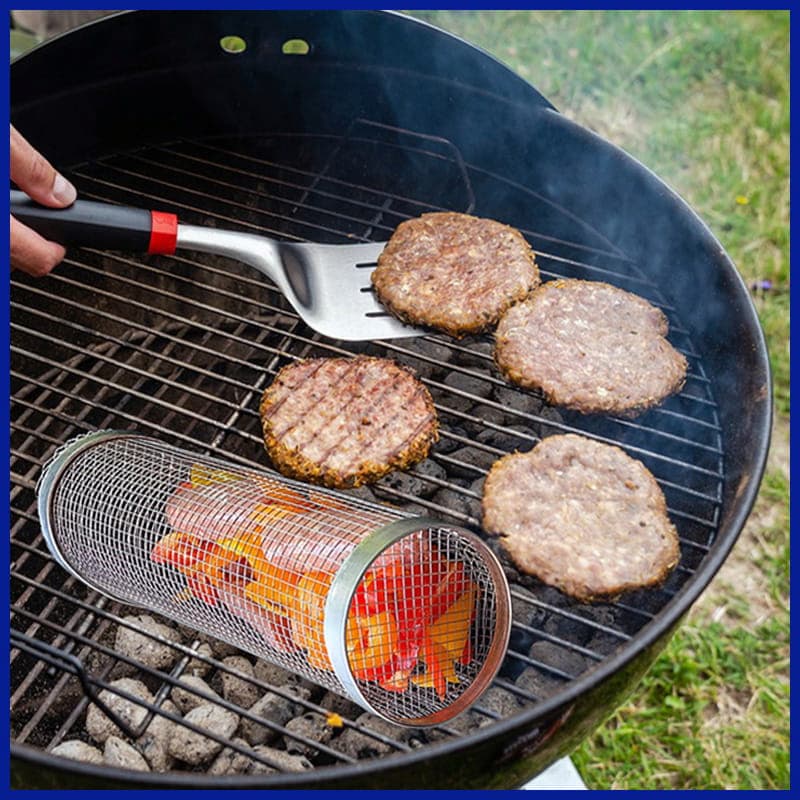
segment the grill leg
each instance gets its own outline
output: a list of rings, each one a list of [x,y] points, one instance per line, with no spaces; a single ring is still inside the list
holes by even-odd
[[[588,789],[570,758],[566,757],[557,761],[541,773],[530,780],[520,788],[526,790],[583,790]]]

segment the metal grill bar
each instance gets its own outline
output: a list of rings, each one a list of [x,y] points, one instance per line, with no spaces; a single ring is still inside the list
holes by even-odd
[[[326,192],[315,185],[314,194],[319,197],[340,201],[344,198],[352,205],[361,207],[368,211],[382,211],[381,204],[372,204],[362,200],[349,199],[354,193],[359,192],[375,195],[377,191],[372,187],[345,180],[325,174],[326,170],[314,171],[305,170],[257,157],[250,154],[213,145],[206,141],[202,142],[187,142],[183,141],[176,146],[190,146],[236,158],[242,161],[255,164],[260,168],[265,167],[296,175],[300,179],[304,178],[313,183],[318,184],[320,180],[337,188],[338,192]],[[427,199],[424,203],[412,198],[381,190],[382,198],[394,203],[401,203],[416,206],[421,213],[428,210],[442,211],[447,209]],[[307,184],[283,182],[283,185],[293,188],[310,189]],[[263,181],[266,173],[262,169],[258,172],[249,172],[250,176]],[[172,147],[168,150],[163,147],[158,148],[159,152],[179,152]],[[225,167],[217,162],[217,166]],[[180,151],[178,155],[185,155]]]
[[[294,218],[279,215],[242,203],[153,177],[154,176],[112,165],[108,168],[132,178],[145,179],[151,184],[178,191],[186,192],[217,204],[221,203],[282,222],[297,222]],[[278,229],[217,213],[210,214],[206,211],[205,216],[239,227],[244,227],[272,237],[281,236],[301,241],[306,239],[299,235],[287,236]],[[537,250],[537,255],[543,262],[555,261],[576,266],[590,273],[595,272],[608,278],[631,277],[589,264]],[[139,193],[138,198],[144,197],[157,203],[166,203],[190,212],[201,212],[198,207],[175,201],[164,195],[145,193]],[[195,182],[204,180],[219,183],[202,174],[181,170],[137,156],[131,156],[145,163],[185,174]],[[74,172],[75,176],[113,189],[124,190],[124,186],[80,172]],[[318,233],[341,235],[337,229],[303,222]],[[674,312],[675,308],[654,299],[652,303],[666,311]],[[366,233],[362,236],[347,236],[347,241],[369,241]],[[688,334],[686,330],[677,324],[672,324],[673,333]],[[541,269],[542,274],[552,278],[561,277],[558,273]],[[96,199],[107,199],[100,195],[84,192],[85,196]],[[386,226],[383,232],[389,237],[393,228]],[[535,232],[522,230],[528,237],[536,236]],[[314,209],[316,213],[331,213],[324,209]],[[337,212],[336,217],[340,220],[348,218]],[[681,352],[696,357],[696,355],[677,347]],[[257,196],[267,196],[262,193],[255,192]],[[370,231],[376,226],[370,225]],[[223,183],[226,187],[232,184]]]
[[[405,501],[425,506],[430,509],[442,511],[477,526],[481,525],[479,519],[452,510],[446,509],[427,500],[390,487],[383,487],[385,492]],[[689,513],[676,509],[668,508],[671,514],[711,528],[715,527],[715,522],[706,520]],[[141,392],[132,391],[112,383],[108,383],[104,385],[115,387],[141,398],[152,401],[153,398]],[[707,551],[709,546],[678,536],[682,544]],[[215,420],[198,414],[187,413],[190,418],[213,425]],[[260,445],[262,439],[257,435],[238,432],[240,436]],[[33,359],[38,359],[50,364],[49,360],[25,350],[18,350],[19,353]],[[439,481],[441,485],[463,492],[462,487],[447,482]],[[64,367],[66,371],[77,375],[86,376],[85,372],[68,367]],[[259,468],[264,466],[256,461],[247,460],[246,464]],[[170,404],[161,404],[168,410],[175,410]],[[173,435],[169,429],[161,428],[164,432]],[[483,470],[475,467],[476,472],[483,474]],[[195,442],[189,437],[183,436],[190,442]],[[12,375],[18,374],[12,370]],[[448,459],[444,455],[441,459]],[[460,466],[472,466],[466,464]]]
[[[194,652],[181,645],[169,641],[148,632],[139,631],[148,637],[186,653],[232,675],[236,676],[262,688],[276,693],[302,705],[308,710],[324,714],[325,708],[308,701],[287,694],[280,688],[253,678],[215,660]],[[334,756],[341,761],[355,761],[351,757],[306,738],[268,720],[256,717],[233,704],[205,694],[193,687],[181,684],[181,688],[236,712],[262,724],[275,731]],[[343,717],[343,724],[398,750],[406,751],[410,748],[405,744]],[[105,654],[134,665],[139,665],[136,661],[125,656],[120,656],[110,649],[94,642],[90,639],[73,633],[71,638]],[[177,685],[179,674],[166,675],[144,666],[145,671],[166,680],[165,685]],[[79,606],[85,610],[92,607],[56,590],[47,589],[57,597]],[[112,621],[121,626],[138,631],[134,626],[117,616],[105,611],[103,615],[106,621]],[[121,695],[151,710],[156,707],[120,691]],[[489,717],[497,718],[496,714],[476,704],[472,710]],[[41,620],[45,625],[66,635],[67,629],[45,620]],[[16,577],[33,586],[37,584],[23,575],[12,573],[12,577]],[[23,610],[22,616],[40,621],[36,615]],[[530,700],[536,699],[528,693],[516,689],[517,693]],[[174,721],[177,719],[166,712],[159,711],[161,715]],[[93,680],[102,688],[110,688],[109,684]],[[149,723],[149,718],[142,725],[139,735],[144,731]],[[28,737],[20,734],[18,740],[23,741]],[[249,751],[243,749],[239,751],[249,755]],[[39,712],[44,713],[44,706]]]
[[[64,365],[63,369],[67,372],[96,381],[103,385],[153,403],[157,398],[140,391],[136,391],[116,382],[104,380],[75,368]],[[218,397],[193,388],[193,394],[215,405],[237,411],[253,418],[257,418],[257,411],[250,409],[242,409],[239,405],[224,401]],[[628,445],[629,449],[652,457],[666,460],[671,463],[706,474],[717,476],[718,474],[695,465],[665,457],[661,454]],[[49,366],[57,367],[59,363],[24,348],[12,347],[12,352],[30,359],[41,361]],[[681,510],[670,507],[670,513],[712,528],[716,525],[714,520],[707,520]],[[212,426],[217,424],[216,419],[185,409],[180,409],[179,413],[202,423]],[[554,424],[536,415],[524,414],[526,418],[564,430],[579,433],[583,432],[579,429],[561,424]],[[154,377],[152,373],[128,364],[126,369],[144,380]],[[164,385],[180,390],[186,390],[186,385],[162,376],[161,380]],[[430,385],[445,391],[449,390],[467,397],[473,396],[434,381],[428,381]],[[43,336],[34,329],[12,323],[12,329],[18,329],[34,336]],[[260,444],[261,440],[259,435],[237,432],[241,437]],[[114,363],[114,360],[95,352],[94,357],[105,363]],[[479,400],[487,406],[505,409],[502,405],[489,400]],[[170,411],[178,411],[170,402],[156,403]],[[440,406],[439,411],[447,410],[453,415],[461,416],[462,412]],[[605,437],[595,437],[615,445],[615,440]],[[679,484],[671,484],[677,491],[684,491],[684,486]],[[414,497],[404,496],[410,502],[414,502]],[[483,474],[483,470],[475,468],[477,474]],[[437,459],[447,459],[445,455]],[[481,443],[475,443],[479,448]]]
[[[579,623],[592,631],[605,633],[613,636],[621,642],[630,640],[631,636],[624,632],[603,624],[577,613],[544,602],[535,598],[523,595],[512,589],[512,597],[518,601],[522,601],[536,608],[546,611],[553,616]],[[515,627],[521,628],[559,644],[566,648],[573,649],[598,661],[602,656],[594,651],[583,648],[559,637],[555,637],[541,629],[515,623]],[[38,535],[33,545],[15,543],[15,545],[27,551],[46,558],[49,554],[43,542],[42,535]],[[69,600],[86,609],[95,608],[90,595],[85,602]],[[38,523],[38,516],[31,512],[22,512],[20,516],[33,523]],[[649,618],[653,616],[637,608],[631,607],[631,611]],[[32,587],[38,587],[37,581],[24,580]],[[107,613],[104,618],[117,620],[119,618]],[[49,561],[47,567],[55,567],[55,562]],[[68,578],[68,583],[72,584],[73,580]],[[65,599],[70,595],[63,595]]]
[[[265,234],[275,235],[273,230],[247,222],[247,226]],[[708,383],[708,379],[703,375],[697,375],[691,372],[689,373],[688,380]],[[692,396],[692,399],[701,403],[708,403],[713,406],[714,404],[705,398],[697,396]],[[693,351],[678,347],[689,357],[697,358],[697,356]],[[228,222],[236,221],[229,218],[218,215],[210,215],[216,218]],[[617,419],[618,424],[629,425],[634,425],[630,421]],[[89,195],[98,199],[107,200],[111,198],[100,195]],[[575,264],[588,269],[590,265],[574,262]],[[118,189],[122,189],[125,187],[120,187],[110,183],[106,182],[106,184]],[[190,206],[182,205],[183,208],[189,210],[197,210]],[[673,326],[674,331],[682,330]],[[656,409],[656,413],[660,413],[661,409]],[[249,210],[253,210],[250,206],[246,206]],[[689,396],[686,392],[683,396]],[[152,198],[157,200],[162,198]],[[183,261],[187,259],[177,259]],[[656,429],[654,432],[659,433]],[[614,277],[620,277],[619,275]]]
[[[169,429],[151,421],[141,419],[139,416],[115,409],[100,403],[95,403],[94,407],[114,415],[117,420],[123,420],[140,429],[145,429],[173,440],[177,439],[185,443],[197,447],[196,439],[178,430]],[[257,465],[252,460],[233,454],[228,454],[226,450],[224,453],[230,460],[234,460],[243,465],[252,467]],[[65,392],[65,396],[80,403],[85,399],[74,391]],[[70,417],[63,415],[55,415],[63,422],[71,422]],[[217,448],[207,445],[207,449],[213,453],[224,454]],[[78,429],[82,432],[88,432],[95,429],[89,426]],[[20,374],[12,370],[10,375],[17,376]],[[41,381],[33,381],[38,385],[45,386]],[[31,481],[31,489],[36,484]],[[32,404],[29,408],[35,408]]]
[[[582,623],[587,628],[612,634],[622,642],[630,638],[627,634],[602,625],[579,615],[533,600],[533,605],[540,608],[546,608],[555,614],[567,619]],[[597,661],[602,660],[602,655],[596,652],[544,631],[527,625],[515,625],[515,627],[528,632]],[[57,596],[87,610],[95,606],[88,601],[82,602],[73,600],[66,594],[49,589],[47,590]],[[18,577],[25,583],[32,587],[37,587],[39,582],[31,580],[20,574],[14,572],[14,577]],[[119,622],[130,628],[134,627],[106,611],[102,617]],[[529,659],[530,664],[549,670],[550,668],[534,659]],[[172,647],[172,643],[150,634],[145,634]],[[515,653],[510,651],[511,656],[523,658],[522,654]],[[29,546],[28,549],[39,554],[39,550]],[[35,520],[34,515],[28,514],[30,520]],[[517,594],[518,598],[529,600]],[[51,561],[47,566],[54,566]],[[40,545],[42,537],[38,537]]]
[[[631,261],[618,251],[604,250],[581,243],[567,241],[533,230],[520,228],[524,234],[589,252],[621,260],[633,265]],[[236,151],[211,145],[206,142],[191,142],[192,146],[224,155],[236,157],[259,166],[287,170],[285,166]],[[229,164],[194,157],[199,163],[233,171],[244,176],[290,188],[302,188],[300,184],[294,184],[265,177],[265,173],[234,169]],[[314,194],[341,202],[351,190],[375,191],[368,187],[326,176],[325,180],[340,188],[342,192],[338,194],[321,190],[315,188]],[[385,192],[387,200],[415,205],[422,211],[443,211],[449,209],[429,203],[423,204],[409,198]],[[190,143],[181,142],[168,148],[157,148],[157,152],[172,155],[176,154],[184,158],[194,158],[174,148]],[[291,168],[287,169],[303,178],[318,179],[320,174]],[[642,278],[625,274],[627,278],[638,282],[651,284],[653,283]],[[371,205],[362,201],[350,201],[357,205],[378,210],[377,206]],[[591,265],[575,261],[575,265],[592,269]],[[318,207],[308,206],[315,211],[322,211]],[[390,234],[393,229],[387,227],[386,232]],[[549,257],[562,258],[549,253]],[[618,277],[618,273],[608,273]]]
[[[216,374],[197,366],[192,366],[192,371],[201,372],[218,381],[230,384],[248,391],[252,391],[252,386],[223,375]],[[442,390],[448,390],[452,393],[476,401],[481,401],[484,405],[503,410],[507,410],[501,404],[488,400],[482,400],[466,392],[440,384],[432,383]],[[657,431],[655,432],[680,443],[695,446],[718,454],[718,449],[695,442],[684,437],[674,436],[668,433]],[[148,353],[143,347],[128,343],[113,337],[107,337],[112,341],[121,346],[129,347],[137,352]],[[91,313],[120,322],[128,322],[121,317],[93,309]],[[194,349],[212,356],[217,356],[216,352],[210,348],[194,344]],[[73,320],[69,320],[68,325],[83,332],[91,332],[90,328],[81,325]],[[18,307],[39,316],[46,317],[45,313],[31,306],[19,306]],[[175,343],[182,343],[180,338],[164,332],[158,335]],[[523,418],[540,423],[544,421],[540,416],[519,414]],[[231,361],[252,369],[252,365],[245,361],[231,357]],[[466,369],[461,369],[460,373],[481,378],[485,377]],[[191,324],[186,318],[175,315],[169,316],[176,321]],[[79,303],[66,299],[62,300],[72,307],[80,309]],[[686,487],[676,484],[670,484],[679,491],[693,491]],[[251,340],[233,335],[238,342],[252,344]],[[169,359],[177,367],[185,366],[183,362],[178,359]],[[503,385],[503,382],[488,376],[487,380],[496,385]],[[34,335],[40,335],[36,330],[19,326],[24,330]],[[280,355],[280,351],[276,352],[273,348],[265,347],[264,349],[274,355]],[[34,293],[45,294],[34,287],[29,287]],[[78,282],[68,279],[64,279],[65,283],[74,284]],[[102,294],[113,297],[118,296],[103,291]],[[711,500],[716,500],[699,492],[699,495]],[[210,326],[203,329],[209,332],[214,332]],[[164,359],[164,354],[159,352],[158,357]],[[451,410],[450,413],[457,415],[461,413]],[[688,467],[697,468],[692,463]],[[479,447],[479,443],[472,443]],[[405,353],[411,353],[407,349]]]
[[[188,170],[133,154],[131,158],[138,162],[189,177],[193,182],[201,181],[236,191],[241,191],[241,185],[212,178],[209,175]],[[311,210],[319,214],[331,216],[334,222],[348,221],[363,224],[363,217],[357,217],[341,212],[335,212],[299,201],[292,202],[298,208]],[[285,221],[293,218],[225,199],[226,203],[246,210],[250,213],[255,212],[265,217]],[[316,224],[306,222],[302,223],[310,228],[312,236],[318,233],[341,235],[337,227],[330,228]],[[277,196],[258,190],[249,190],[248,195],[274,201]],[[385,233],[391,235],[391,227],[374,223],[372,228]],[[141,178],[146,177],[142,172],[119,170],[134,177]],[[228,166],[227,170],[235,174],[247,174],[242,171]],[[171,188],[179,188],[175,185],[164,181],[156,181],[160,185],[165,185]],[[376,209],[376,214],[380,215],[384,209]],[[203,197],[215,197],[210,194]],[[361,241],[368,241],[365,236]],[[152,181],[152,175],[147,175]]]
[[[549,420],[537,415],[506,408],[502,405],[487,398],[479,398],[467,392],[433,381],[428,380],[428,384],[445,392],[473,400],[487,406],[508,412],[525,420],[555,428],[562,431],[585,434],[582,429]],[[640,455],[668,462],[683,469],[694,471],[717,478],[723,477],[721,471],[708,470],[690,462],[668,457],[657,451],[629,445],[629,449]],[[719,448],[704,445],[682,437],[674,436],[666,432],[647,429],[649,433],[657,434],[685,444],[720,455]],[[469,417],[462,412],[438,404],[439,410],[447,413],[476,421],[476,417]],[[191,325],[196,325],[192,321],[178,315],[166,314],[168,318]],[[598,440],[613,444],[618,443],[610,437],[594,436]],[[624,420],[614,420],[632,428],[642,429],[642,427]],[[290,355],[265,346],[264,349],[274,355]],[[126,298],[101,291],[100,294],[117,298],[123,302],[127,302]],[[347,353],[341,348],[325,347],[339,354]],[[242,317],[228,315],[242,322],[250,322]],[[122,281],[134,285],[135,281],[120,277]],[[204,304],[196,304],[205,311],[211,308]],[[463,374],[476,374],[466,370],[455,369]],[[247,344],[251,343],[239,336],[238,341]],[[101,272],[86,265],[80,265],[95,272]],[[181,297],[177,294],[167,293],[177,300]],[[61,278],[67,283],[76,284],[73,280]],[[200,326],[212,333],[211,326]],[[684,490],[683,486],[675,485],[676,490]],[[497,385],[503,385],[501,381],[494,380]],[[264,326],[270,331],[275,330],[269,326]],[[36,310],[20,306],[36,313]],[[38,332],[28,329],[32,334]],[[80,262],[69,261],[76,264]],[[138,305],[146,307],[143,303]],[[303,339],[309,343],[313,342]]]
[[[449,392],[481,403],[487,406],[507,411],[502,405],[488,399],[482,399],[468,393],[443,384],[430,381],[430,385]],[[577,428],[546,420],[540,416],[516,412],[515,416],[541,424],[544,423],[565,431],[576,432],[583,432]],[[718,448],[714,448],[695,442],[684,437],[679,437],[673,436],[669,433],[659,432],[663,435],[676,441],[707,450],[710,452],[719,453]],[[670,459],[671,463],[676,464],[686,469],[697,470],[716,477],[720,476],[720,473],[702,469],[702,468],[694,464],[688,462]],[[635,450],[643,455],[659,458],[664,458],[661,454],[654,451],[631,447]],[[176,315],[169,315],[169,317],[185,324],[195,324],[184,317]],[[32,307],[20,306],[33,313],[44,316],[43,313]],[[284,355],[281,351],[276,352],[274,348],[265,347],[265,350],[275,355]],[[688,488],[677,484],[672,484],[677,491],[690,491]],[[477,377],[484,377],[467,370],[461,370],[462,374],[473,375]],[[208,348],[204,348],[201,346],[195,348],[213,355],[214,353]],[[237,340],[246,344],[251,344],[252,342],[242,337],[237,337]],[[614,440],[608,437],[597,437],[604,441],[615,444]],[[67,323],[82,330],[88,330],[71,321]],[[458,416],[463,413],[450,409],[446,409],[452,414]],[[166,338],[170,338],[174,342],[180,341],[175,337],[166,334]],[[215,332],[210,326],[204,326],[204,329],[210,332]],[[75,284],[76,282],[69,279],[64,279],[66,283]],[[214,376],[219,380],[225,381],[224,376]],[[238,386],[249,389],[252,388],[239,383]],[[24,329],[33,334],[38,333],[31,329]],[[172,361],[178,366],[185,366],[180,362]],[[195,367],[191,368],[196,371],[201,368]],[[158,354],[158,357],[163,358],[163,354]],[[502,382],[497,381],[498,385],[502,385]],[[112,298],[118,296],[111,294]],[[125,300],[121,296],[119,300]],[[472,417],[473,422],[477,419]],[[115,340],[118,344],[120,340]]]

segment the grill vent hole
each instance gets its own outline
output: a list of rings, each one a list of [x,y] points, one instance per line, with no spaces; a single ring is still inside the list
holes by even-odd
[[[237,54],[244,52],[247,46],[247,45],[244,39],[238,36],[231,35],[223,37],[220,41],[220,46],[226,53]]]
[[[307,55],[310,51],[310,46],[308,42],[302,39],[291,39],[284,42],[282,46],[282,53],[285,55]]]

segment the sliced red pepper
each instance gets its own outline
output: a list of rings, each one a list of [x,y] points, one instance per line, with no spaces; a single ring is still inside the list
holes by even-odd
[[[427,634],[424,636],[420,655],[425,664],[425,680],[414,681],[420,685],[429,685],[433,687],[440,699],[444,699],[447,693],[447,676],[448,656],[446,651]],[[452,664],[448,672],[452,673]]]
[[[457,662],[463,666],[467,666],[473,660],[473,656],[471,638],[467,636],[460,656]]]
[[[193,596],[209,605],[214,606],[218,603],[219,596],[218,590],[209,576],[200,572],[192,571],[187,574],[187,585]]]
[[[292,638],[298,647],[306,649],[306,655],[309,665],[332,671],[333,667],[328,656],[323,634],[325,602],[332,578],[331,574],[319,571],[313,571],[303,575],[297,585],[297,600],[291,612]]]
[[[267,642],[279,650],[288,653],[296,652],[298,648],[291,637],[291,623],[287,617],[264,608],[259,608],[255,615],[249,614],[248,618],[253,626],[264,635]]]
[[[398,636],[392,671],[398,675],[397,680],[388,680],[394,687],[407,685],[408,677],[419,658],[424,635],[429,627],[451,607],[470,585],[463,564],[444,559],[428,542],[417,540],[408,544],[398,553],[390,555],[388,562],[369,572],[356,591],[351,608],[352,612],[362,617],[391,611],[397,624]]]

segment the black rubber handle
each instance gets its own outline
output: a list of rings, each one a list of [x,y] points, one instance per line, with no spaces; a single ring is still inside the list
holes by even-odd
[[[147,210],[79,199],[66,209],[52,209],[37,204],[21,191],[11,190],[10,211],[14,217],[46,238],[66,246],[86,246],[100,249],[147,252],[151,242],[152,214]]]

